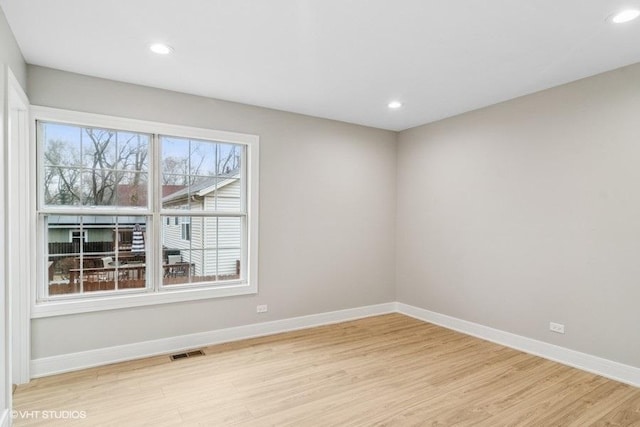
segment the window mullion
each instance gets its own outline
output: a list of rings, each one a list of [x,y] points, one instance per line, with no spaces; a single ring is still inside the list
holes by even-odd
[[[157,134],[153,134],[151,144],[152,155],[151,158],[151,188],[148,194],[151,194],[151,200],[153,240],[150,250],[151,267],[146,271],[152,271],[147,280],[151,280],[151,289],[155,292],[159,292],[163,275],[161,273],[162,268],[163,256],[161,243],[162,239],[161,218],[160,213],[162,202],[162,193],[163,189],[161,175],[161,159],[160,136]]]

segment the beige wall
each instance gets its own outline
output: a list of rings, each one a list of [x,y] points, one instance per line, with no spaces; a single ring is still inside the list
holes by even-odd
[[[640,64],[638,64],[399,133],[396,291],[398,301],[638,367],[640,365]],[[550,320],[566,324],[566,335],[553,334],[548,329]]]
[[[0,65],[2,65],[2,75],[4,75],[4,65],[8,66],[12,71],[16,78],[23,88],[26,88],[26,64],[12,32],[6,20],[4,13],[0,7]],[[4,76],[2,80],[4,83]]]
[[[394,301],[396,133],[342,123],[84,76],[33,66],[28,66],[28,92],[32,104],[193,126],[255,134],[260,135],[260,222],[259,295],[228,298],[38,319],[32,321],[32,358],[38,358],[254,323]],[[256,304],[269,304],[269,313],[256,314]]]
[[[640,127],[636,124],[640,110],[639,64],[396,134],[347,124],[29,66],[28,89],[32,104],[256,134],[261,136],[260,295],[164,305],[33,320],[33,358],[38,358],[396,300],[401,302],[639,367],[640,278]],[[552,334],[547,328],[550,321],[566,324],[566,335]],[[269,314],[256,315],[255,305],[269,303]]]

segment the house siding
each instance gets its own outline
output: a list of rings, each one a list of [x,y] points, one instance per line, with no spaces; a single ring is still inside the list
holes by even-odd
[[[183,261],[193,263],[195,269],[194,274],[200,276],[215,275],[217,270],[217,275],[231,275],[236,273],[236,263],[241,259],[242,223],[242,218],[199,218],[195,217],[191,219],[191,241],[182,239],[182,224],[185,218],[179,217],[179,224],[175,226],[174,217],[170,217],[169,225],[166,225],[166,216],[163,222],[163,246],[168,249],[180,249]],[[206,195],[201,203],[191,205],[191,211],[203,210],[236,211],[241,207],[241,182],[237,180],[225,186]]]
[[[48,242],[53,243],[66,243],[71,242],[71,237],[70,232],[73,230],[79,230],[79,227],[72,227],[68,228],[50,228],[48,231]],[[113,231],[110,227],[109,229],[85,229],[87,236],[87,242],[109,242],[113,241]]]

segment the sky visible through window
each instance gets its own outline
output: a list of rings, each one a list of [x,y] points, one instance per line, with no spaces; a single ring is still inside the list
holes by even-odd
[[[204,141],[174,137],[163,137],[163,143],[161,146],[163,158],[173,157],[186,159],[189,158],[189,154],[198,154],[207,157],[212,162],[217,161],[216,157],[225,158],[229,156],[232,151],[237,150],[237,146],[223,143],[213,144],[209,141]],[[67,143],[70,148],[75,146],[79,149],[82,136],[83,128],[78,126],[55,123],[46,123],[44,130],[45,133],[44,138],[45,144],[51,141],[63,141]],[[225,171],[214,171],[215,167],[209,165],[213,168],[202,172],[206,175],[223,172]],[[119,131],[120,134],[132,134],[129,132],[123,131]]]

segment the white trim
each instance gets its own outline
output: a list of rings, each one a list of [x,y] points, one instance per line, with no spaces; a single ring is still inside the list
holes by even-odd
[[[31,317],[36,318],[139,306],[251,294],[256,294],[258,286],[258,225],[259,137],[254,135],[139,120],[36,106],[31,106],[31,139],[36,142],[36,120],[130,131],[151,134],[154,138],[150,146],[153,161],[149,175],[149,194],[153,193],[150,188],[157,188],[160,170],[159,135],[199,139],[244,145],[246,157],[242,163],[247,189],[250,199],[248,207],[244,212],[209,213],[209,216],[242,216],[249,219],[248,233],[243,240],[243,255],[241,265],[244,272],[243,283],[231,282],[217,282],[210,285],[204,284],[196,289],[184,287],[168,288],[160,285],[161,269],[159,257],[161,229],[160,217],[167,213],[162,210],[159,196],[152,198],[156,206],[148,206],[144,209],[82,208],[71,208],[47,206],[38,209],[37,226],[27,228],[39,230],[38,243],[31,246],[38,249],[37,264],[37,277],[34,294],[31,300]],[[152,218],[152,228],[149,236],[148,257],[153,260],[147,269],[147,287],[140,293],[103,293],[92,295],[69,295],[65,297],[47,296],[46,289],[45,249],[43,216],[52,214],[97,215],[138,215]],[[37,185],[38,198],[42,201],[42,186]],[[37,182],[41,179],[43,165],[39,166]]]
[[[557,362],[640,388],[640,368],[635,367],[551,344],[478,324],[402,303],[397,303],[397,312],[427,322],[463,333]]]
[[[259,165],[259,145],[256,140],[256,143],[248,144],[246,148],[246,159],[243,169],[243,173],[246,183],[246,189],[243,193],[246,205],[245,210],[249,215],[248,219],[245,217],[244,223],[246,228],[246,238],[242,240],[247,242],[247,246],[243,252],[242,265],[247,265],[246,274],[246,279],[249,286],[257,292],[258,286],[258,267],[259,245],[259,178],[260,174]]]
[[[8,409],[4,409],[1,414],[0,417],[0,427],[9,427],[10,425],[10,410]]]
[[[257,294],[257,289],[248,283],[224,285],[220,284],[210,288],[182,288],[170,289],[165,287],[162,292],[148,292],[144,290],[134,293],[113,293],[108,296],[96,296],[95,298],[53,299],[41,304],[34,303],[31,308],[31,318],[41,318],[72,314],[109,310],[188,301],[244,295]]]
[[[0,316],[0,377],[2,381],[0,388],[0,410],[2,415],[0,419],[2,426],[8,425],[7,412],[12,406],[11,383],[11,373],[12,369],[11,358],[11,306],[10,302],[11,294],[9,284],[9,277],[6,271],[7,252],[6,247],[6,238],[8,230],[7,213],[7,200],[6,185],[8,177],[8,165],[7,148],[8,134],[7,130],[8,116],[8,104],[7,83],[3,78],[0,82],[0,93],[1,97],[0,118],[0,240],[5,246],[0,253],[0,305],[1,309]],[[4,76],[2,72],[8,73],[9,67],[0,64],[1,69],[0,75]]]
[[[7,67],[7,144],[6,219],[7,223],[6,236],[6,250],[11,259],[6,265],[7,277],[6,285],[10,291],[11,333],[11,355],[12,383],[21,384],[29,382],[30,334],[30,307],[31,293],[34,286],[35,273],[32,268],[35,257],[35,210],[34,177],[32,173],[34,166],[32,159],[34,148],[30,139],[29,116],[29,101],[23,89],[11,70]]]
[[[219,142],[254,144],[258,142],[258,136],[247,134],[172,124],[166,123],[132,119],[123,117],[97,114],[32,105],[31,109],[32,115],[40,120],[58,122],[84,126],[101,127],[118,130],[131,131],[168,136],[213,140]]]
[[[640,368],[627,365],[536,340],[398,302],[380,304],[273,321],[143,342],[36,359],[31,361],[31,376],[35,378],[93,367],[190,349],[205,346],[342,322],[367,317],[397,312],[414,318],[528,353],[640,388]]]
[[[210,331],[143,342],[36,359],[31,361],[31,372],[33,378],[45,376],[152,356],[171,353],[204,346],[240,340],[342,322],[372,316],[391,313],[395,311],[395,303],[380,304],[292,318]]]

